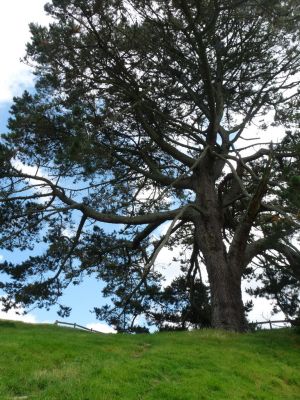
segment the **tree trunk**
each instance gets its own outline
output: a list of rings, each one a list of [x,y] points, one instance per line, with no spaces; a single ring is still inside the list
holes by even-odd
[[[244,306],[242,301],[241,284],[241,278],[237,277],[235,271],[232,271],[231,267],[228,262],[226,263],[215,260],[212,261],[214,262],[208,269],[211,293],[212,315],[212,323],[213,327],[228,330],[241,332],[246,330],[246,321],[244,311]]]
[[[246,320],[245,316],[241,290],[241,266],[237,263],[231,262],[228,259],[224,244],[218,240],[218,236],[216,231],[212,231],[208,232],[203,229],[201,222],[196,229],[196,235],[199,240],[198,242],[204,257],[210,285],[212,313],[212,326],[215,328],[241,332],[246,331]],[[220,244],[216,246],[216,242]]]
[[[197,244],[203,255],[207,269],[210,286],[212,311],[212,326],[215,328],[241,332],[246,331],[246,321],[241,290],[241,282],[242,260],[235,259],[229,259],[222,237],[223,221],[222,208],[217,199],[214,184],[207,173],[201,180],[198,187],[197,196],[197,201],[200,207],[204,208],[205,212],[195,223],[195,237]]]

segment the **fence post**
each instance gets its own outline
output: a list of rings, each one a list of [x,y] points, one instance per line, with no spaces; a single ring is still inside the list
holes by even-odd
[[[76,323],[74,323],[74,328],[76,328]]]
[[[272,323],[270,319],[269,321],[270,329],[272,329]]]

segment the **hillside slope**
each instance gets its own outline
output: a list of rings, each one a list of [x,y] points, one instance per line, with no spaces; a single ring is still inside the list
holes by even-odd
[[[115,400],[119,399],[146,400],[243,400],[296,400],[300,399],[300,335],[289,329],[266,331],[242,335],[209,330],[189,332],[167,333],[148,335],[101,335],[48,325],[34,325],[5,321],[0,321],[0,400]]]

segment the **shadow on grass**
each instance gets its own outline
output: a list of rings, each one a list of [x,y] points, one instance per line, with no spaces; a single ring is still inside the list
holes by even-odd
[[[0,320],[0,328],[16,328],[16,324],[13,322],[12,321]]]

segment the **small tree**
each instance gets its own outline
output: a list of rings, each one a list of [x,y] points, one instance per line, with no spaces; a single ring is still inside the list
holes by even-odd
[[[9,249],[33,249],[36,243],[44,242],[47,247],[43,255],[33,256],[20,264],[2,263],[1,268],[12,279],[3,285],[8,296],[4,299],[7,309],[16,302],[26,306],[33,304],[49,306],[57,301],[67,284],[78,283],[84,274],[94,274],[108,283],[103,294],[113,296],[116,308],[124,311],[115,316],[116,325],[145,311],[153,293],[159,291],[159,275],[153,271],[153,264],[160,249],[167,244],[177,246],[183,243],[190,248],[191,257],[184,270],[197,281],[199,261],[205,264],[209,278],[213,327],[243,331],[246,326],[241,290],[241,281],[253,259],[273,249],[285,259],[280,268],[295,268],[299,272],[299,253],[288,241],[299,227],[298,210],[283,199],[287,170],[295,165],[300,155],[286,138],[280,143],[258,146],[259,140],[253,140],[258,122],[261,130],[270,125],[264,117],[274,112],[274,122],[284,131],[290,124],[288,138],[296,137],[293,122],[299,102],[297,90],[300,59],[298,43],[299,6],[297,1],[209,0],[124,1],[120,0],[53,0],[45,9],[54,19],[48,28],[31,24],[32,41],[27,45],[26,61],[35,67],[36,81],[35,93],[15,98],[9,123],[10,133],[4,137],[1,147],[1,197],[2,247]],[[155,242],[152,237],[162,224],[171,221],[168,231]],[[106,233],[98,223],[121,224],[115,233]],[[278,215],[286,225],[279,233],[271,220]],[[108,316],[108,306],[99,313]]]

